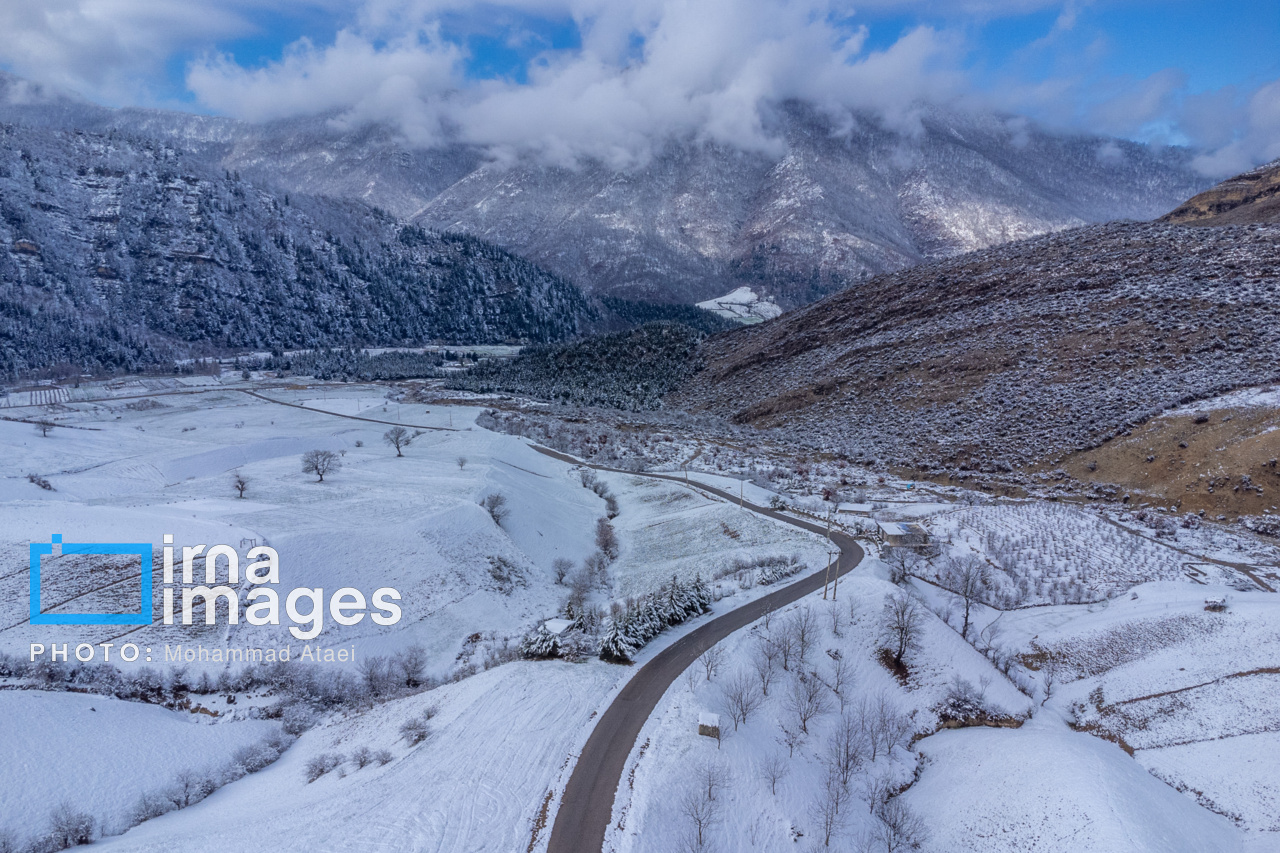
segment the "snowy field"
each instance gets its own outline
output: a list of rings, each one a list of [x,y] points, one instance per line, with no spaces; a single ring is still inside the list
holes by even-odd
[[[992,659],[982,656],[941,619],[929,612],[904,687],[876,655],[883,642],[881,603],[891,591],[882,564],[870,561],[842,585],[838,608],[815,596],[723,642],[724,655],[710,681],[699,663],[667,693],[632,753],[611,826],[609,843],[628,853],[680,849],[697,833],[691,797],[715,776],[718,800],[702,814],[721,850],[887,849],[876,805],[889,784],[930,853],[1029,851],[1273,851],[1277,849],[1275,751],[1280,742],[1280,720],[1273,701],[1280,687],[1280,613],[1275,595],[1179,580],[1141,584],[1116,599],[1092,604],[1030,607],[1003,613],[977,605],[973,637],[994,621]],[[777,671],[769,696],[735,729],[732,709],[740,678],[756,679],[760,645],[806,605],[820,615],[813,657],[804,668],[825,686],[825,702],[798,739],[796,675]],[[841,818],[823,817],[844,717],[861,718],[856,701],[886,697],[922,739],[873,759],[863,751],[844,791]],[[989,713],[1030,720],[1019,728],[971,728],[938,731],[939,711],[954,692],[957,677],[976,689]],[[946,595],[917,582],[914,593],[931,607],[946,612]],[[723,742],[698,734],[698,721],[719,713]],[[1226,614],[1205,612],[1204,598],[1221,595],[1230,601]],[[1013,663],[1010,678],[992,663],[1003,655]],[[1057,678],[1047,683],[1045,653],[1052,654]],[[850,670],[837,680],[831,649]],[[846,709],[831,685],[840,680]],[[829,618],[840,611],[838,638]]]
[[[507,853],[528,848],[542,804],[586,735],[591,718],[623,670],[597,661],[583,666],[553,662],[509,664],[420,695],[383,704],[366,713],[335,720],[309,731],[275,765],[222,789],[198,805],[158,818],[100,845],[104,851],[183,851],[189,853],[257,853],[263,851],[349,850],[354,851],[422,850],[434,853]],[[402,724],[435,706],[427,739],[411,747],[400,734]],[[321,755],[340,758],[340,764],[308,784],[306,765]],[[357,751],[390,752],[389,762],[356,766]]]
[[[736,561],[763,556],[798,556],[800,564],[814,571],[827,562],[827,542],[816,536],[705,495],[681,484],[621,474],[606,474],[600,478],[610,483],[626,510],[615,521],[624,543],[618,562],[611,568],[618,596],[648,593],[675,575],[685,582],[700,574],[722,596],[742,592],[734,578],[713,582],[730,572]]]
[[[1094,513],[1067,506],[1040,502],[968,508],[936,516],[931,526],[934,537],[947,543],[947,556],[978,555],[990,566],[987,599],[1008,606],[1093,602],[1112,598],[1143,582],[1185,578],[1200,583],[1249,582],[1229,568],[1208,563],[1156,541],[1121,528]]]
[[[571,466],[536,452],[522,439],[476,428],[476,408],[398,404],[376,386],[261,389],[261,397],[228,388],[59,406],[41,411],[59,424],[46,437],[29,424],[0,420],[0,631],[0,651],[25,660],[29,642],[135,642],[158,658],[149,664],[165,673],[165,644],[302,648],[281,626],[170,626],[31,626],[27,621],[27,545],[61,533],[67,542],[150,542],[157,554],[152,576],[159,589],[162,534],[173,533],[177,545],[228,543],[247,564],[248,548],[268,544],[280,553],[281,587],[397,587],[405,617],[395,626],[327,624],[313,644],[356,648],[352,674],[363,679],[360,661],[421,645],[428,654],[427,675],[458,678],[485,667],[488,653],[512,649],[524,632],[561,609],[569,590],[555,579],[555,560],[580,563],[597,548],[596,525],[609,508]],[[268,768],[231,780],[204,800],[102,842],[118,849],[310,849],[319,837],[361,849],[512,850],[528,847],[548,793],[563,782],[592,720],[627,669],[592,661],[507,664],[419,694],[364,708],[359,703],[314,711],[321,721]],[[92,694],[40,693],[16,688],[0,693],[0,714],[12,749],[24,749],[27,787],[45,805],[66,799],[93,815],[102,835],[125,830],[141,795],[188,770],[215,770],[280,723],[250,719],[281,700],[264,695],[186,695],[218,717]],[[617,501],[618,557],[591,598],[598,603],[651,591],[674,576],[711,581],[720,611],[768,590],[739,585],[733,565],[782,555],[816,567],[827,555],[819,539],[678,484],[601,474]],[[41,601],[55,611],[139,608],[137,561],[67,556],[44,558]],[[310,449],[332,450],[343,464],[322,481],[301,471],[300,456]],[[429,706],[438,706],[426,742],[411,748],[399,729]],[[399,459],[381,435],[397,422],[421,431]],[[107,777],[116,757],[142,741],[150,745],[119,766],[134,782],[119,785]],[[313,783],[305,780],[308,763],[341,753],[341,761]],[[112,721],[108,738],[72,718],[81,712]],[[198,663],[186,669],[189,684],[200,670],[224,677],[237,667]],[[47,807],[19,825],[22,837],[43,831]],[[39,696],[66,705],[43,719],[30,709]],[[500,524],[480,503],[494,493],[506,498]],[[35,681],[0,677],[0,687],[24,688]],[[392,755],[386,763],[358,758],[365,750]],[[231,482],[237,472],[249,481],[242,499]],[[680,631],[672,631],[641,654],[653,654]],[[59,742],[56,729],[75,728],[77,737]],[[77,751],[95,757],[73,773]]]
[[[1038,717],[1019,730],[971,729],[939,733],[920,744],[925,767],[919,781],[903,798],[927,818],[931,838],[924,850],[940,853],[977,850],[986,853],[1061,853],[1066,850],[1099,853],[1224,853],[1241,850],[1242,837],[1228,820],[1188,803],[1180,794],[1147,773],[1116,746]]]
[[[720,850],[761,851],[827,849],[825,823],[819,809],[838,734],[846,719],[869,731],[883,708],[899,720],[899,731],[888,747],[864,745],[850,770],[843,815],[833,824],[829,849],[847,849],[876,824],[869,805],[886,790],[910,783],[916,759],[906,747],[913,734],[934,731],[940,722],[934,709],[946,697],[955,676],[979,687],[991,712],[1012,717],[1028,713],[1031,702],[936,617],[927,618],[911,689],[905,689],[876,658],[881,600],[893,587],[879,577],[884,568],[871,560],[840,584],[838,601],[824,601],[818,592],[739,633],[722,642],[724,658],[708,680],[703,663],[697,663],[667,692],[633,750],[606,844],[623,853],[646,853],[684,849],[695,829],[685,804],[704,785],[708,772],[719,773],[722,788],[711,814],[711,827]],[[814,637],[808,658],[775,671],[768,696],[735,728],[729,698],[740,679],[760,683],[755,661],[768,640],[787,634],[789,624],[807,610],[813,621]],[[803,731],[795,709],[795,686],[803,672],[820,684],[818,710]],[[698,734],[698,721],[707,713],[720,714],[722,741]]]
[[[159,707],[87,694],[10,690],[0,692],[0,803],[0,838],[7,829],[23,841],[43,829],[50,812],[64,802],[91,816],[105,833],[119,833],[142,795],[157,792],[175,783],[183,771],[209,771],[231,764],[238,749],[252,746],[279,730],[279,724],[266,721],[215,723],[208,716],[170,711]]]
[[[1031,655],[1033,677],[1043,685],[1046,657],[1050,654],[1058,683],[1044,708],[1076,723],[1077,728],[1126,746],[1138,764],[1194,802],[1233,821],[1259,849],[1280,849],[1274,816],[1277,794],[1275,764],[1266,760],[1280,741],[1280,718],[1274,698],[1280,693],[1280,603],[1273,594],[1178,582],[1139,585],[1129,594],[1102,605],[1031,608],[1002,615],[1001,643]],[[1204,611],[1205,597],[1226,597],[1229,609],[1224,614]]]
[[[327,646],[357,644],[362,654],[384,654],[414,641],[428,647],[435,670],[447,667],[470,634],[514,635],[560,602],[549,573],[555,557],[579,560],[591,552],[594,518],[604,513],[601,499],[572,482],[563,465],[534,452],[517,439],[468,427],[475,410],[424,411],[423,407],[384,402],[375,387],[334,390],[310,400],[304,393],[275,392],[283,402],[344,414],[447,429],[423,432],[400,458],[381,440],[388,424],[362,422],[275,404],[234,391],[154,398],[158,407],[86,404],[58,416],[59,427],[45,439],[28,424],[0,421],[0,442],[7,448],[0,465],[0,601],[0,650],[17,653],[49,633],[26,624],[26,544],[61,532],[69,542],[151,542],[158,559],[163,533],[173,533],[176,545],[226,543],[243,556],[253,544],[271,545],[280,553],[281,588],[395,587],[403,594],[404,619],[390,631],[366,620],[353,628],[329,622],[316,642]],[[236,646],[301,645],[281,627],[240,624],[198,633],[183,628],[59,628],[59,639],[99,641],[123,637],[151,647],[196,639]],[[343,467],[320,483],[301,471],[300,456],[310,448],[340,452]],[[41,600],[57,602],[83,594],[87,579],[47,571]],[[503,494],[510,511],[500,527],[479,504],[486,495]],[[243,500],[231,486],[232,472],[244,474],[250,483]],[[50,482],[50,492],[27,481],[31,472]],[[495,577],[495,561],[508,568],[509,581]]]

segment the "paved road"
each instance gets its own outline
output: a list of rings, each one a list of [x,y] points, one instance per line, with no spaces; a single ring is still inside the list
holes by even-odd
[[[666,690],[703,652],[722,639],[762,617],[770,609],[780,608],[824,587],[825,565],[823,570],[715,618],[673,643],[644,665],[633,676],[600,717],[584,747],[564,791],[551,834],[548,853],[593,853],[601,850],[627,760],[641,730]],[[864,555],[862,548],[850,536],[833,530],[831,538],[841,551],[833,574],[844,574],[856,567]],[[746,509],[824,535],[824,526],[798,520],[768,508],[744,502]],[[534,445],[535,450],[572,464],[586,464],[577,459]],[[737,503],[739,496],[699,483],[700,489]],[[684,478],[675,475],[645,474],[639,475],[684,483]],[[591,465],[600,470],[618,470]]]
[[[397,421],[396,422],[340,413],[275,399],[247,389],[234,389],[263,401],[315,413],[319,413],[351,420],[426,430],[439,431],[459,431],[455,428],[449,427],[418,425]]]

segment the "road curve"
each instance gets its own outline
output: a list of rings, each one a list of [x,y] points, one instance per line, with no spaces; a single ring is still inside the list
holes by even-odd
[[[548,853],[589,853],[602,850],[615,799],[624,772],[626,761],[643,727],[669,686],[707,649],[730,634],[761,618],[768,610],[783,607],[823,587],[825,568],[774,592],[714,618],[670,645],[637,670],[600,717],[582,750],[562,796],[549,841]],[[862,548],[848,535],[834,530],[829,536],[841,551],[833,574],[842,575],[855,568],[865,555]],[[744,508],[821,535],[827,531],[822,526],[793,518],[774,510],[743,501]],[[533,444],[536,451],[560,460],[605,470],[685,483],[680,476],[622,471],[591,464]],[[698,488],[736,503],[740,497],[698,482]]]

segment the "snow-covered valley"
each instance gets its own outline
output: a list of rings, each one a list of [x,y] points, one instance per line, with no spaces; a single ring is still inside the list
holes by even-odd
[[[1274,757],[1280,732],[1272,701],[1280,632],[1278,601],[1217,556],[1243,552],[1259,568],[1275,556],[1261,539],[1238,551],[1238,531],[1188,532],[1175,549],[1094,511],[1028,500],[989,503],[880,476],[847,488],[837,514],[827,469],[739,480],[741,446],[672,450],[674,480],[587,469],[536,450],[529,439],[477,426],[484,405],[409,403],[391,386],[263,383],[225,378],[171,392],[124,396],[81,389],[73,401],[11,408],[2,422],[0,612],[0,752],[20,772],[0,787],[0,842],[34,850],[79,831],[107,850],[547,850],[574,763],[597,719],[644,664],[706,622],[823,567],[831,555],[824,538],[745,507],[773,505],[820,527],[829,515],[869,551],[832,600],[814,592],[730,635],[667,689],[632,750],[619,785],[606,844],[619,851],[831,849],[872,850],[909,842],[924,850],[1276,850]],[[164,533],[183,545],[226,543],[242,558],[259,545],[278,551],[281,588],[398,589],[401,620],[345,625],[326,612],[319,636],[300,642],[283,623],[199,625],[32,625],[28,618],[28,546],[58,534],[70,542],[151,542],[158,591]],[[128,605],[138,567],[77,562],[65,552],[41,573],[45,612]],[[613,621],[702,583],[710,612],[656,634],[628,666],[598,660],[590,643]],[[165,659],[177,644],[215,649],[291,648],[288,664]],[[885,543],[877,523],[893,518],[922,524],[932,545],[906,558]],[[556,660],[521,659],[524,638],[550,617],[567,617]],[[887,614],[896,601],[910,604],[915,624],[896,665]],[[968,598],[954,590],[966,554],[981,559],[984,579]],[[330,450],[339,464],[322,479],[301,469],[304,453]],[[302,660],[303,648],[353,651],[344,661]],[[31,653],[31,643],[72,649],[65,660]],[[708,715],[718,715],[719,739],[698,734]],[[404,425],[402,456],[384,436]],[[118,658],[126,643],[146,651],[131,663]],[[1210,598],[1223,598],[1227,612],[1205,611]]]

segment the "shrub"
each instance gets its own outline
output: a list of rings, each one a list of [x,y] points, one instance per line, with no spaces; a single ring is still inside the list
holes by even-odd
[[[340,754],[328,753],[323,753],[308,760],[304,771],[307,783],[313,782],[325,774],[341,765],[344,759]]]
[[[425,712],[422,716],[409,719],[400,726],[400,734],[410,746],[415,746],[426,740],[430,733],[430,728],[428,724],[429,717]]]

